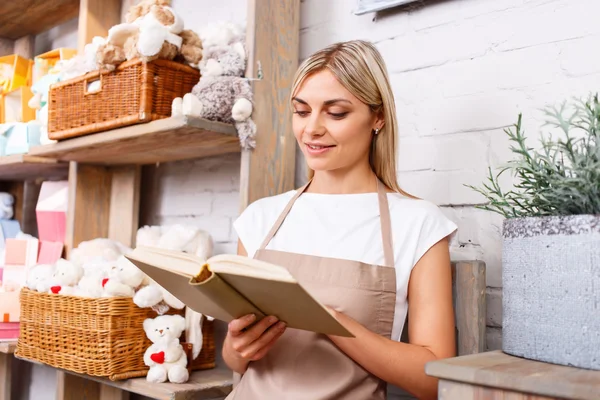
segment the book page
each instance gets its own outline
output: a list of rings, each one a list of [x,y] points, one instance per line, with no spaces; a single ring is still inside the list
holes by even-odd
[[[286,268],[273,264],[243,256],[236,255],[222,254],[210,258],[207,263],[210,270],[218,274],[222,273],[271,280],[275,280],[285,282],[295,283],[296,281]]]

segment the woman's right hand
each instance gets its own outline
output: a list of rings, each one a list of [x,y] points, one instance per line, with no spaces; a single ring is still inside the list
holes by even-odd
[[[265,356],[275,343],[278,338],[285,332],[285,324],[273,316],[266,317],[255,323],[256,317],[252,314],[231,321],[228,326],[228,332],[225,341],[225,347],[228,353],[237,361],[236,364],[244,363],[243,368],[245,370],[249,362],[258,360]]]

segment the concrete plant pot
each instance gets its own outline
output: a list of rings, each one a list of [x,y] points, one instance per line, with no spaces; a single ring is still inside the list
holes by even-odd
[[[503,291],[503,351],[512,355],[539,361],[588,369],[600,370],[600,215],[576,215],[561,217],[534,217],[505,219],[503,229]]]

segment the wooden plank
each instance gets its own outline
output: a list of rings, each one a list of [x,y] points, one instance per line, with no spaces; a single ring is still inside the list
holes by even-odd
[[[110,239],[116,240],[127,246],[134,246],[135,238],[139,224],[140,190],[141,170],[141,166],[127,166],[125,167],[116,167],[112,169],[112,181],[109,222],[108,235]]]
[[[281,193],[294,188],[295,172],[295,150],[296,142],[291,127],[292,115],[289,103],[290,90],[298,64],[299,50],[299,0],[282,1],[278,0],[249,0],[247,24],[249,57],[248,75],[257,77],[257,62],[261,64],[264,79],[252,82],[253,86],[255,106],[252,117],[257,126],[256,147],[253,151],[244,151],[242,156],[241,177],[241,205],[242,209],[252,202],[260,198]]]
[[[431,362],[427,364],[425,369],[427,374],[442,379],[488,387],[532,394],[533,395],[585,400],[597,400],[600,386],[600,371],[586,370],[570,367],[534,361],[508,355],[500,351],[492,351]]]
[[[13,356],[10,354],[0,353],[0,400],[11,400],[12,382],[12,368]]]
[[[486,307],[486,295],[485,297],[486,283],[485,264],[480,261],[460,261],[452,264],[453,292],[456,327],[458,332],[457,339],[457,347],[458,355],[465,355],[479,353],[485,351]]]
[[[497,389],[443,380],[439,382],[438,400],[454,400],[458,399],[463,400],[475,400],[479,399],[500,400],[559,400],[555,397],[540,396],[499,389]]]
[[[0,157],[0,180],[13,181],[31,180],[40,178],[45,179],[65,178],[68,174],[68,164],[51,159],[42,157],[36,157],[28,155],[9,155]]]
[[[15,352],[16,348],[17,341],[7,341],[3,342],[0,342],[0,353],[7,354],[12,354]]]
[[[112,26],[120,23],[121,11],[121,0],[80,0],[79,16],[78,37],[78,50],[80,54],[83,54],[85,44],[91,43],[94,36],[100,36],[105,37]]]
[[[71,19],[77,17],[79,6],[79,0],[55,0],[51,1],[43,0],[20,0],[16,1],[0,1],[0,37],[15,40],[25,36],[37,34],[46,31]]]
[[[159,400],[200,400],[220,398],[225,396],[231,392],[232,388],[232,374],[230,370],[223,368],[214,368],[214,369],[195,371],[192,373],[188,382],[182,384],[164,383],[160,384],[150,383],[144,378],[137,378],[119,381],[111,381],[107,379],[96,377],[85,377],[86,379],[97,382],[132,393],[148,397]],[[67,375],[77,375],[68,372]]]
[[[117,388],[106,385],[101,385],[100,389],[100,393],[99,400],[129,400],[130,396],[130,393]]]
[[[57,385],[56,400],[92,400],[100,398],[100,386],[97,382],[90,380],[61,371],[57,371]]]
[[[27,35],[15,40],[14,47],[14,53],[28,59],[33,59],[34,55],[35,35]]]
[[[190,118],[179,116],[88,135],[61,141],[43,146],[32,148],[30,155],[44,157],[54,158],[58,160],[84,162],[88,164],[119,165],[127,165],[136,164],[140,165],[188,159],[192,159],[241,151],[235,129],[232,125],[195,118]]]
[[[111,170],[106,167],[85,165],[72,163],[69,176],[69,207],[67,221],[67,235],[66,246],[68,255],[71,249],[77,247],[81,242],[101,237],[107,237],[108,233],[111,192]]]

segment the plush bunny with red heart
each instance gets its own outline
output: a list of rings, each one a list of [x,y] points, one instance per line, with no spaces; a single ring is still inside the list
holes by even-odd
[[[180,343],[179,338],[185,330],[185,318],[179,315],[164,315],[154,318],[146,319],[143,324],[147,336],[153,343],[146,351],[144,355],[144,364],[150,367],[147,376],[147,381],[158,383],[168,381],[175,383],[185,383],[189,378],[189,374],[187,368],[187,357]]]

